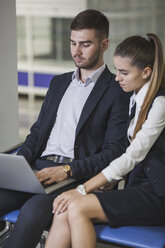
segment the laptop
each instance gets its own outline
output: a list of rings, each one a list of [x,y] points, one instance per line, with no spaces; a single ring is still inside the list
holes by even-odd
[[[26,160],[23,156],[6,154],[1,154],[0,152],[0,188],[13,190],[32,193],[43,194],[48,194],[52,193],[52,192],[72,183],[76,181],[74,180],[76,179],[68,178],[60,182],[51,184],[52,185],[44,185],[39,181],[35,175],[35,171],[32,170],[32,169]]]

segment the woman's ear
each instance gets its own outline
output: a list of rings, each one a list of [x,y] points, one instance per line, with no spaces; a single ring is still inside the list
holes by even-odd
[[[146,67],[143,71],[143,79],[146,80],[150,77],[152,73],[152,69],[150,67]]]

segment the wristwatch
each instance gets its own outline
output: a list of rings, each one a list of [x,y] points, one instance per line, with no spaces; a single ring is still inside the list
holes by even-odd
[[[64,165],[63,168],[64,172],[66,173],[68,178],[71,176],[71,169],[69,165]]]
[[[86,193],[86,189],[84,185],[82,184],[80,185],[78,185],[76,189],[77,191],[78,192],[83,195],[84,195],[88,194]]]

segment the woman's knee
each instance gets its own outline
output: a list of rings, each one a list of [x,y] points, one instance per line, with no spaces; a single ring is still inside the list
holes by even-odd
[[[68,220],[68,213],[66,210],[64,213],[56,214],[54,214],[53,219],[53,223],[58,223],[63,224],[64,223],[65,224]]]
[[[81,199],[77,199],[73,201],[69,204],[68,209],[68,219],[69,221],[74,220],[75,220],[81,216],[85,214],[84,207],[83,207],[84,205],[80,203],[82,203],[82,199],[80,200]]]
[[[84,196],[78,198],[69,204],[68,209],[68,219],[69,221],[73,221],[79,218],[96,219],[102,220],[103,221],[107,221],[107,219],[100,204],[100,203],[95,195],[91,194]]]

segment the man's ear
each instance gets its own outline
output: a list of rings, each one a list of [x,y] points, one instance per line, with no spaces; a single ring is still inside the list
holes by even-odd
[[[105,39],[103,40],[102,41],[102,46],[103,52],[106,51],[109,45],[109,39]]]
[[[145,69],[144,67],[143,74],[143,79],[146,80],[150,77],[152,73],[152,69],[150,67],[146,67]]]

